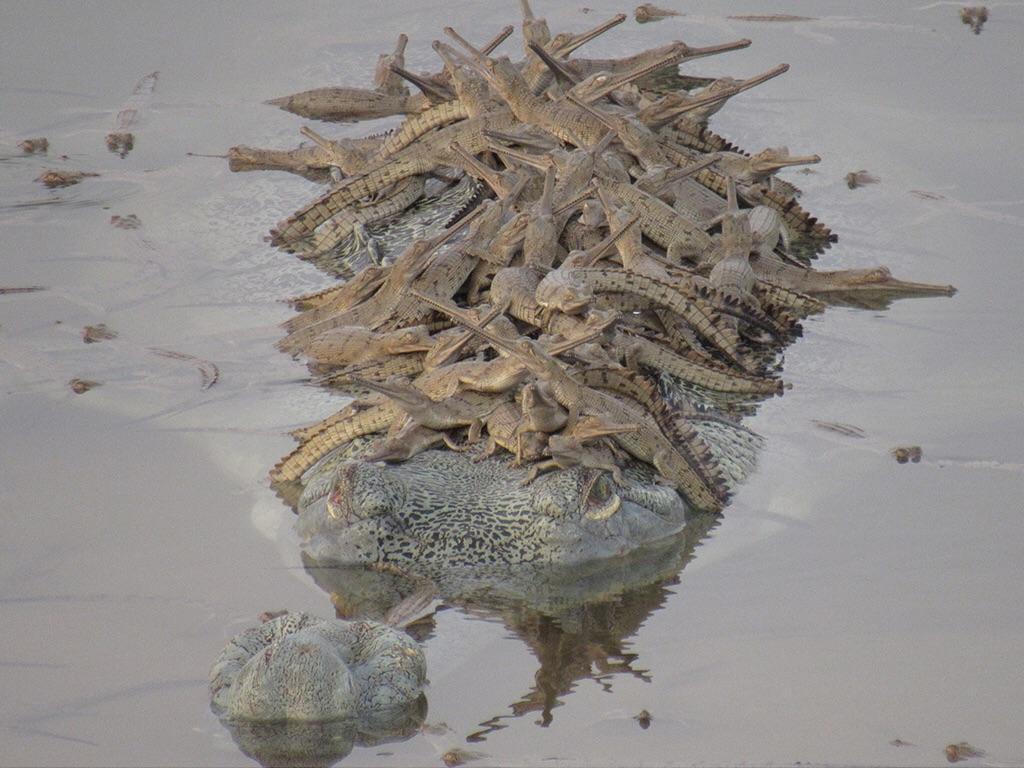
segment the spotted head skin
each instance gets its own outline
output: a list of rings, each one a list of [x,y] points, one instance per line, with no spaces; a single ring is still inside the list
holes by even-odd
[[[475,462],[465,454],[431,449],[399,465],[378,465],[355,459],[322,470],[331,476],[327,484],[312,478],[310,484],[322,489],[300,501],[298,531],[304,553],[317,560],[346,564],[391,563],[431,563],[441,567],[510,565],[528,563],[572,563],[613,556],[680,531],[685,523],[686,507],[673,489],[658,485],[640,468],[626,469],[624,485],[608,486],[608,480],[593,470],[581,468],[551,472],[522,487],[528,470],[514,466],[509,458],[490,458]],[[613,503],[613,493],[622,501]]]
[[[229,642],[211,669],[210,686],[213,710],[231,720],[253,722],[290,721],[312,722],[346,718],[356,719],[393,708],[400,709],[419,698],[426,681],[425,658],[417,643],[401,631],[380,622],[329,620],[303,613],[288,613],[240,633]]]
[[[387,470],[383,464],[356,460],[332,466],[329,462],[319,477],[313,477],[306,485],[307,491],[299,505],[310,513],[300,515],[296,528],[309,554],[322,558],[327,552],[345,561],[362,562],[379,562],[382,548],[413,558],[417,548],[416,541],[406,536],[400,525],[400,516],[406,504],[407,488],[404,481]]]

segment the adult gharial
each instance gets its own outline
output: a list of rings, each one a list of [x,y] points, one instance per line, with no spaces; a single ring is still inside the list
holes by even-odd
[[[953,287],[897,280],[883,267],[820,271],[811,264],[837,237],[798,204],[799,190],[774,176],[782,168],[820,161],[776,146],[749,155],[707,128],[707,120],[731,98],[786,72],[786,64],[741,80],[680,75],[680,63],[748,46],[748,39],[700,48],[677,42],[619,60],[578,58],[579,47],[625,20],[621,15],[579,34],[553,34],[524,4],[522,60],[495,55],[508,30],[478,48],[450,27],[443,30],[453,43],[433,42],[443,67],[433,74],[413,74],[404,69],[405,36],[378,67],[374,88],[309,91],[272,102],[310,118],[346,121],[387,113],[405,115],[392,134],[364,139],[333,139],[304,128],[314,146],[282,151],[234,148],[232,166],[280,168],[330,180],[326,191],[272,228],[271,242],[350,279],[293,301],[301,312],[289,321],[280,349],[307,358],[318,381],[354,397],[340,411],[294,433],[300,444],[270,472],[274,485],[299,513],[298,529],[306,555],[322,562],[444,574],[447,569],[467,569],[498,581],[537,566],[574,567],[594,560],[619,557],[677,534],[700,515],[719,515],[755,459],[759,439],[739,422],[758,400],[783,393],[779,355],[801,332],[801,321],[833,301],[886,302],[897,297],[952,295]]]

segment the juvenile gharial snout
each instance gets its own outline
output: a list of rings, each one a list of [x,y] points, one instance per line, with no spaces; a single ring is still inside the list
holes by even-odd
[[[553,270],[546,275],[537,286],[535,297],[537,304],[546,309],[556,309],[569,314],[576,314],[585,310],[593,302],[593,294],[583,281],[571,278],[564,270]]]
[[[798,165],[813,164],[819,163],[822,158],[818,155],[791,155],[786,147],[779,147],[766,149],[752,156],[751,159],[755,174],[769,174],[786,167]]]

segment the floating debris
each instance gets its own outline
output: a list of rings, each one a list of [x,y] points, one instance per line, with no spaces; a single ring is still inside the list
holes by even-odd
[[[910,194],[919,199],[939,201],[947,199],[946,197],[940,194],[921,190],[911,190]]]
[[[107,134],[105,138],[107,149],[111,152],[119,154],[123,158],[134,148],[134,135],[130,132],[117,132]]]
[[[684,15],[676,11],[663,9],[648,3],[639,6],[635,9],[634,14],[635,18],[638,23],[645,23],[662,20],[669,17]]]
[[[104,324],[101,323],[96,325],[91,325],[85,326],[82,332],[83,341],[88,344],[106,340],[116,339],[119,333],[109,328]]]
[[[866,435],[862,429],[854,425],[836,422],[832,422],[817,420],[812,420],[812,423],[819,428],[837,433],[847,437],[858,438],[864,438]]]
[[[129,214],[125,216],[117,215],[112,215],[110,218],[110,224],[117,228],[128,230],[138,229],[141,225],[141,222],[137,215],[133,214]]]
[[[915,463],[920,463],[923,454],[920,446],[913,445],[911,446],[902,446],[893,448],[890,452],[894,457],[898,463],[903,464],[910,462]]]
[[[984,757],[986,753],[982,750],[976,748],[966,742],[960,742],[958,743],[952,743],[946,746],[945,751],[947,760],[952,763],[957,762],[971,758]]]
[[[651,724],[652,718],[651,714],[646,709],[642,709],[634,718],[638,723],[641,728],[645,730],[649,728]]]
[[[912,743],[903,740],[899,738],[897,738],[888,742],[890,746],[899,747],[908,747],[917,746]]]
[[[438,736],[453,732],[449,725],[444,721],[436,723],[432,723],[424,722],[420,727],[420,732],[425,734]]]
[[[455,768],[458,766],[487,757],[486,753],[458,748],[454,748],[442,754],[441,759],[444,764],[447,768]]]
[[[31,293],[42,291],[47,289],[43,286],[25,286],[23,287],[0,287],[0,295]]]
[[[48,139],[41,137],[39,138],[25,139],[18,145],[26,154],[43,153],[47,152],[49,144]]]
[[[980,34],[985,23],[988,19],[988,10],[986,6],[967,6],[960,9],[959,14],[962,23],[969,26],[975,35]]]
[[[151,347],[147,350],[162,357],[189,362],[195,365],[201,374],[201,390],[206,390],[212,387],[219,379],[219,368],[212,362],[184,353],[162,348]]]
[[[101,386],[102,382],[86,379],[79,378],[75,377],[69,381],[69,385],[72,391],[76,394],[82,394],[96,387]]]
[[[80,183],[84,178],[100,176],[99,174],[91,172],[58,170],[54,169],[47,169],[35,180],[50,188],[64,187]]]
[[[861,186],[879,183],[880,179],[863,169],[851,172],[846,174],[845,178],[848,188],[852,190]]]

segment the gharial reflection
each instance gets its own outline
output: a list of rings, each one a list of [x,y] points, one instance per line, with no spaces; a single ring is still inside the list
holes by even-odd
[[[717,524],[718,518],[708,515],[692,516],[682,533],[621,558],[596,561],[572,567],[524,567],[507,570],[500,580],[477,569],[449,569],[434,583],[427,575],[378,567],[335,566],[304,555],[303,562],[316,583],[329,594],[339,618],[385,617],[391,608],[430,582],[436,587],[445,607],[463,611],[475,618],[499,622],[526,645],[539,664],[523,695],[509,704],[507,712],[483,713],[478,730],[463,736],[469,742],[485,741],[489,734],[506,727],[512,719],[537,713],[539,726],[552,724],[556,710],[582,681],[591,680],[611,691],[616,677],[626,675],[650,682],[658,671],[645,668],[629,644],[644,622],[664,605],[686,564],[693,559],[696,548]],[[415,638],[426,641],[434,632],[431,618],[408,627]]]
[[[223,721],[236,744],[243,753],[263,766],[297,766],[328,767],[336,764],[347,756],[355,746],[367,747],[409,739],[418,733],[427,716],[427,699],[421,696],[412,706],[374,718],[345,719],[317,722],[306,722],[291,720],[272,722]]]

